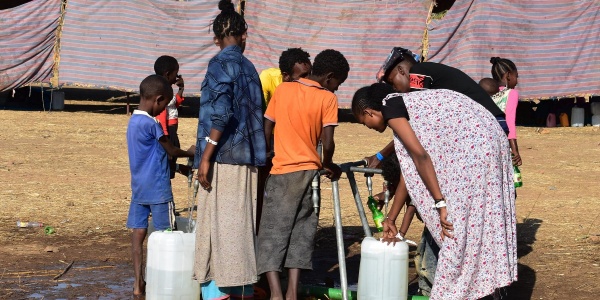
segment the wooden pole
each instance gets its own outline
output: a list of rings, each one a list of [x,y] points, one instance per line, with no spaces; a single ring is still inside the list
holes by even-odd
[[[130,115],[130,92],[126,92],[126,114],[129,115]]]

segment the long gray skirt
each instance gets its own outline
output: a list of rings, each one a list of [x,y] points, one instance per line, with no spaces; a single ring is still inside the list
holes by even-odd
[[[202,283],[214,280],[218,287],[225,287],[238,286],[255,283],[258,279],[256,267],[255,252],[255,225],[257,190],[257,168],[252,166],[220,164],[215,162],[212,168],[211,191],[206,191],[201,188],[198,192],[198,198],[195,260],[194,271],[197,280]]]

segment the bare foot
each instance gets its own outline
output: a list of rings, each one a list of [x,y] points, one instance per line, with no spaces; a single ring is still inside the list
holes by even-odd
[[[134,299],[144,299],[145,297],[145,291],[146,283],[144,280],[141,285],[136,288],[137,287],[134,287],[133,292]],[[144,298],[139,298],[142,297]]]

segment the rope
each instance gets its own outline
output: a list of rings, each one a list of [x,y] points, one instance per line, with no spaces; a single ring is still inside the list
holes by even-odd
[[[436,1],[432,0],[429,9],[428,14],[425,25],[426,25],[424,30],[422,42],[422,61],[427,61],[429,48],[428,28],[431,21],[432,12],[434,7],[437,6]]]
[[[58,25],[55,33],[56,37],[54,45],[54,50],[53,61],[54,61],[52,73],[53,74],[50,83],[51,87],[57,87],[59,83],[59,75],[60,53],[60,41],[62,34],[64,23],[64,19],[66,11],[67,1],[69,0],[61,0],[61,11],[60,16],[58,20]]]

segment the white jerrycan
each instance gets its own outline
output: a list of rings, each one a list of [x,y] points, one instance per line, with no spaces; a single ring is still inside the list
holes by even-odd
[[[571,118],[571,127],[582,127],[586,124],[584,124],[585,113],[584,108],[577,107],[573,107],[572,109]]]
[[[193,279],[193,273],[195,246],[195,232],[185,233],[181,231],[155,231],[148,237],[148,248],[146,275],[146,299],[150,300],[161,299],[181,299],[200,300],[200,286],[198,282]]]
[[[361,244],[361,259],[360,263],[357,296],[359,300],[390,300],[407,299],[408,289],[408,245],[404,242],[396,242],[395,246],[391,244],[384,243],[372,237],[366,237]]]

